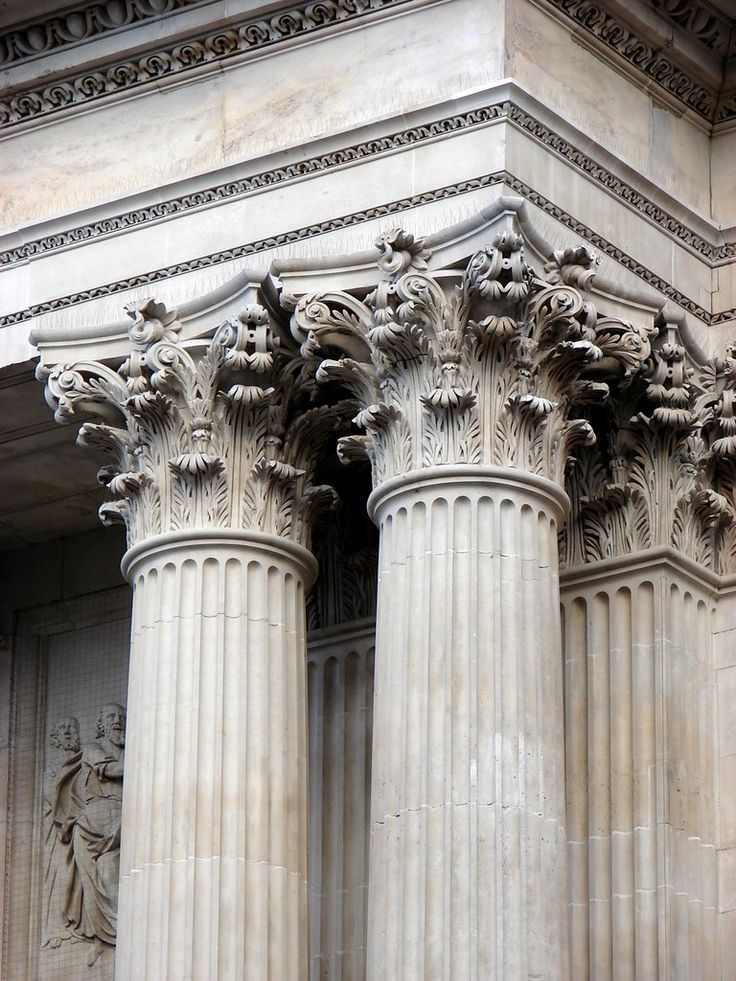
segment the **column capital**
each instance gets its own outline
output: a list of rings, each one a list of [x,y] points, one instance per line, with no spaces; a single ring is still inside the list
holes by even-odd
[[[314,381],[304,357],[283,343],[266,308],[252,303],[216,328],[211,338],[183,342],[177,312],[150,298],[129,311],[129,354],[118,368],[92,360],[38,367],[37,375],[45,384],[46,397],[58,423],[82,422],[77,442],[104,450],[113,462],[97,474],[114,498],[99,508],[103,523],[124,522],[130,546],[154,536],[190,529],[240,529],[275,535],[309,548],[313,514],[334,501],[334,489],[314,483],[315,466],[328,439],[356,411],[354,403],[343,402],[332,406],[313,404]]]
[[[426,243],[399,229],[378,239],[380,279],[364,299],[337,291],[281,299],[292,314],[292,333],[301,342],[304,358],[321,359],[316,378],[339,382],[356,396],[362,408],[354,420],[366,435],[344,437],[339,443],[343,459],[362,454],[371,460],[375,486],[405,473],[439,465],[469,464],[518,468],[562,484],[565,467],[573,447],[594,437],[590,424],[580,417],[579,407],[606,398],[609,378],[632,375],[649,355],[648,330],[599,315],[585,293],[594,275],[595,256],[582,247],[555,251],[540,276],[525,261],[521,235],[506,230],[472,257],[464,270],[427,271],[431,255]]]
[[[600,435],[597,447],[578,451],[576,466],[569,471],[567,489],[572,502],[571,517],[563,537],[563,554],[568,566],[627,555],[648,549],[670,547],[715,573],[732,572],[736,562],[736,510],[733,503],[736,484],[736,361],[732,347],[725,356],[697,366],[688,356],[676,323],[662,319],[650,355],[638,375],[616,393],[594,424]]]

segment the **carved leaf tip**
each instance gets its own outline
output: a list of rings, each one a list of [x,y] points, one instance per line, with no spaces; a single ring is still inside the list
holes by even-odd
[[[431,250],[427,248],[423,239],[417,239],[411,234],[399,228],[395,228],[379,236],[375,242],[380,254],[377,264],[380,269],[396,279],[410,271],[421,272],[427,270],[429,260],[431,256]]]
[[[177,318],[177,310],[168,310],[164,304],[152,298],[146,298],[142,303],[125,307],[126,312],[133,322],[129,327],[128,334],[131,342],[137,349],[144,349],[159,341],[166,340],[171,342],[175,341],[182,325]]]
[[[596,272],[596,267],[600,261],[599,255],[586,246],[568,247],[554,251],[551,257],[544,265],[544,270],[547,282],[554,285],[560,283],[573,286],[584,291],[590,287]]]

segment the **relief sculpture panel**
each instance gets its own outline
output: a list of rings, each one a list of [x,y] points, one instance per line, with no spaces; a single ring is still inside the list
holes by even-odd
[[[58,948],[68,943],[85,943],[90,946],[85,962],[91,967],[105,951],[115,946],[116,937],[121,815],[126,713],[121,705],[111,702],[103,706],[96,720],[94,739],[83,745],[80,736],[80,725],[76,717],[61,718],[49,727],[46,766],[43,785],[43,875],[41,947]]]

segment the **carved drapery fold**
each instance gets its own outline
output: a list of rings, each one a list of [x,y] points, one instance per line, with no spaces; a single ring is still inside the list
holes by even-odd
[[[593,438],[592,427],[579,417],[579,407],[606,398],[609,378],[631,375],[650,354],[647,330],[599,315],[584,294],[594,274],[595,257],[582,247],[555,252],[541,279],[525,261],[521,236],[506,231],[472,257],[463,274],[452,270],[433,274],[426,271],[430,253],[422,241],[399,229],[379,238],[381,280],[364,301],[336,291],[282,299],[292,312],[292,330],[307,360],[322,358],[316,379],[339,382],[356,396],[362,407],[354,421],[367,435],[343,437],[339,446],[344,459],[364,454],[371,460],[375,486],[393,477],[430,466],[460,463],[518,468],[561,483],[572,448]]]
[[[611,558],[650,548],[670,547],[718,574],[733,571],[736,560],[736,511],[733,504],[736,481],[736,419],[734,415],[734,394],[736,390],[736,361],[731,352],[702,366],[692,365],[674,324],[662,323],[651,353],[640,372],[609,403],[595,426],[603,434],[596,447],[579,450],[576,466],[569,471],[567,490],[572,502],[572,514],[563,537],[562,553],[569,566]]]
[[[100,507],[102,522],[121,521],[126,524],[129,546],[153,535],[191,528],[235,528],[268,532],[309,547],[314,511],[335,501],[333,488],[313,484],[315,462],[330,435],[355,409],[347,402],[330,407],[309,405],[312,385],[304,358],[283,350],[264,307],[253,303],[218,328],[210,341],[186,346],[179,339],[181,325],[174,312],[150,299],[131,311],[130,354],[117,370],[95,361],[39,367],[38,377],[46,383],[46,398],[60,423],[92,418],[80,427],[79,443],[103,449],[115,461],[98,474],[115,499]]]

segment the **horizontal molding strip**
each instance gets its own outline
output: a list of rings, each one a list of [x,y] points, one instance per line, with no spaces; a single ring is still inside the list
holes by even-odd
[[[714,8],[697,0],[648,0],[658,14],[665,17],[673,24],[691,34],[703,45],[721,57],[726,57],[736,54],[736,21],[727,19],[724,15],[717,13]]]
[[[498,103],[399,131],[386,136],[376,137],[290,164],[261,172],[252,176],[221,183],[209,188],[129,211],[31,241],[0,253],[0,268],[84,242],[116,234],[127,229],[162,220],[192,210],[238,198],[254,192],[342,167],[348,164],[378,156],[403,148],[417,145],[454,132],[470,129],[506,117],[506,104]]]
[[[0,317],[0,328],[30,320],[35,316],[67,308],[94,299],[157,282],[224,262],[247,257],[276,248],[312,238],[318,235],[348,227],[415,208],[422,205],[504,182],[505,172],[501,171],[478,178],[426,192],[365,210],[338,217],[242,245],[234,248],[207,255],[149,272],[31,306],[21,311]]]
[[[656,274],[618,248],[586,225],[564,211],[543,195],[507,171],[499,171],[364,210],[338,217],[225,250],[58,298],[0,317],[0,328],[28,321],[39,315],[65,309],[95,299],[158,282],[224,262],[247,257],[275,248],[310,239],[322,234],[402,212],[440,200],[458,196],[487,187],[503,184],[563,224],[573,232],[636,275],[644,282],[710,326],[736,320],[736,308],[711,313]]]
[[[44,118],[68,108],[84,106],[102,98],[211,64],[220,64],[243,54],[316,33],[339,24],[347,24],[370,14],[404,6],[413,0],[311,0],[278,11],[267,17],[255,18],[229,28],[224,28],[130,60],[118,61],[109,67],[85,72],[80,76],[62,78],[39,88],[24,89],[0,101],[0,132],[22,123]]]
[[[727,93],[707,86],[693,78],[672,60],[673,49],[667,47],[667,39],[663,37],[661,47],[654,47],[637,34],[632,27],[604,8],[604,4],[585,0],[537,0],[549,9],[563,16],[629,66],[642,74],[672,98],[711,124],[727,121],[736,117],[736,98],[733,92]]]
[[[102,0],[102,2],[80,4],[57,13],[50,17],[19,24],[0,32],[0,68],[5,68],[44,55],[55,53],[62,49],[156,19],[180,10],[201,6],[212,0]]]
[[[709,262],[714,264],[736,258],[736,241],[714,245],[663,209],[639,191],[513,102],[503,101],[367,140],[243,178],[220,183],[212,187],[125,212],[33,240],[0,253],[0,269],[82,243],[117,234],[128,229],[159,221],[196,209],[238,198],[254,192],[416,145],[455,133],[507,119],[577,169],[596,182]]]
[[[125,61],[113,61],[106,67],[55,81],[45,86],[25,86],[11,97],[0,102],[0,130],[92,101],[237,55],[320,30],[332,25],[405,3],[410,0],[321,0],[294,6],[217,31]],[[712,124],[736,118],[736,94],[716,91],[693,79],[669,57],[637,36],[632,28],[591,0],[536,0],[590,36],[685,107]],[[43,54],[182,9],[200,6],[208,0],[99,0],[32,23],[12,28],[0,35],[0,68]],[[722,43],[721,33],[709,24],[701,40]],[[695,26],[699,19],[688,18],[683,28],[699,36]],[[673,16],[669,10],[662,11],[668,18]]]

